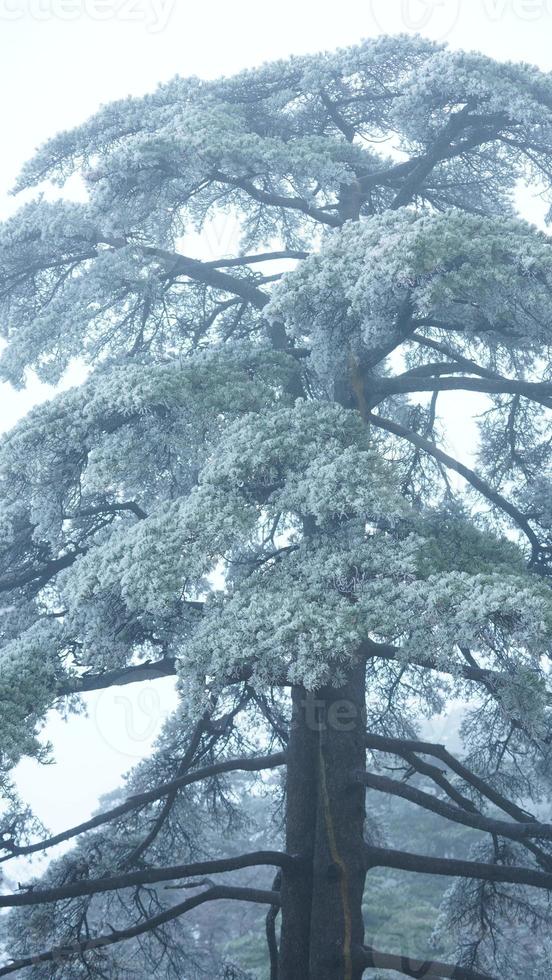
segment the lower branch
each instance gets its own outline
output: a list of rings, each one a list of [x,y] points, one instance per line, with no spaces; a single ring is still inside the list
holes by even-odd
[[[279,905],[272,905],[267,913],[265,925],[266,935],[270,964],[270,980],[278,980],[279,966],[279,952],[276,931],[276,920],[279,910]],[[272,887],[274,891],[280,894],[282,879],[281,868],[276,875]]]
[[[40,888],[0,896],[0,908],[28,906],[71,899],[128,888],[193,877],[199,877],[252,867],[267,866],[291,868],[295,863],[292,857],[282,852],[274,851],[259,851],[229,858],[158,868],[153,868],[143,871],[130,872],[97,879],[84,879],[65,885],[48,889]]]
[[[163,912],[127,929],[118,930],[79,942],[71,943],[31,956],[15,960],[0,969],[0,976],[5,976],[25,968],[51,962],[59,964],[65,960],[70,960],[89,951],[106,947],[135,938],[146,933],[151,932],[207,902],[224,899],[249,902],[273,906],[279,904],[280,898],[276,892],[240,887],[216,885]]]
[[[552,891],[552,873],[543,872],[527,868],[445,858],[438,858],[401,851],[367,845],[365,851],[367,868],[384,867],[424,874],[451,877],[459,877],[531,886]]]
[[[433,756],[439,759],[465,781],[472,786],[481,794],[498,807],[518,821],[535,821],[535,816],[515,804],[477,774],[466,766],[446,749],[445,745],[418,740],[393,738],[372,733],[367,733],[367,747],[388,752],[405,751],[420,753]]]
[[[414,978],[434,977],[439,978],[453,978],[453,980],[496,980],[496,978],[488,974],[482,974],[473,970],[435,960],[424,961],[403,955],[386,953],[370,947],[365,947],[358,951],[358,960],[363,963],[365,969],[393,970]]]
[[[0,864],[16,856],[25,856],[57,845],[114,820],[133,810],[144,806],[172,793],[176,789],[180,789],[195,782],[221,774],[236,771],[246,771],[253,772],[278,767],[285,764],[286,757],[284,752],[266,756],[225,760],[193,771],[150,790],[130,797],[121,804],[111,810],[99,814],[89,820],[49,838],[29,845],[20,846],[9,844],[10,853],[0,859]],[[4,843],[0,848],[9,846]]]

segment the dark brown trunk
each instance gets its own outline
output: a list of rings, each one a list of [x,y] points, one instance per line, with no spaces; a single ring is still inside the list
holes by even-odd
[[[351,672],[347,685],[341,688],[326,688],[313,695],[298,689],[294,692],[293,722],[289,748],[287,796],[287,849],[303,857],[303,866],[294,874],[285,873],[282,895],[282,930],[279,980],[360,980],[363,966],[354,963],[354,950],[363,944],[362,899],[365,879],[363,834],[365,814],[363,788],[354,784],[353,773],[365,767],[365,693],[364,664]]]
[[[286,852],[300,858],[301,862],[296,871],[283,875],[282,888],[282,921],[278,980],[307,980],[309,973],[310,939],[310,922],[312,901],[313,867],[316,827],[317,778],[316,771],[317,732],[307,722],[307,693],[303,687],[293,687],[292,692],[292,720],[287,750],[286,811]]]

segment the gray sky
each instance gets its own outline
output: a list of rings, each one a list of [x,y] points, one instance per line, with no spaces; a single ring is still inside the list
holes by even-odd
[[[190,2],[186,0],[0,0],[0,129],[4,134],[0,165],[0,218],[9,215],[17,204],[7,193],[25,159],[49,136],[81,122],[101,104],[123,96],[142,94],[176,74],[210,77],[230,73],[277,58],[357,43],[366,36],[412,30],[461,48],[476,49],[497,58],[536,63],[545,70],[552,69],[552,0],[324,0],[279,0],[275,5],[252,0]],[[56,764],[44,768],[28,760],[19,765],[18,782],[23,795],[54,832],[89,815],[101,794],[119,785],[123,773],[148,750],[175,700],[173,685],[167,680],[148,687],[136,685],[87,698],[88,717],[72,718],[67,724],[54,715],[46,731],[55,748]],[[0,385],[0,430],[8,428],[35,402],[48,395],[48,388],[32,383],[26,392],[15,393]],[[534,221],[541,210],[527,201],[527,213]]]

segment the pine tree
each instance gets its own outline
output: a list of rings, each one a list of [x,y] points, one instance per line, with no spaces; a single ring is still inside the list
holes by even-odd
[[[28,200],[0,229],[1,378],[22,386],[31,372],[55,385],[76,357],[89,370],[85,383],[36,408],[5,436],[0,447],[2,813],[1,863],[70,843],[37,880],[0,898],[5,910],[7,960],[0,973],[39,978],[205,976],[206,931],[193,928],[204,907],[220,910],[238,901],[265,912],[271,980],[356,980],[368,972],[475,980],[548,976],[552,835],[543,804],[550,798],[552,572],[551,377],[552,250],[548,236],[519,217],[519,188],[532,186],[547,201],[552,193],[552,76],[533,68],[449,50],[417,37],[375,39],[336,53],[290,59],[218,81],[177,78],[148,96],[107,105],[83,126],[51,139],[25,167],[16,189]],[[9,779],[21,756],[45,756],[38,734],[47,710],[76,705],[84,692],[175,675],[181,699],[156,748],[95,817],[54,837],[45,837]],[[374,868],[451,878],[434,935],[447,939],[448,962],[373,945],[362,924]],[[374,810],[382,793],[467,829],[472,851],[465,860],[394,847]],[[423,719],[444,711],[454,698],[465,702],[461,753],[423,739]],[[232,829],[244,838],[247,799],[266,794],[276,807],[246,854],[231,847]],[[479,411],[479,440],[458,460],[447,448],[447,427],[453,413],[468,422]],[[205,257],[206,243],[225,235],[233,253]]]

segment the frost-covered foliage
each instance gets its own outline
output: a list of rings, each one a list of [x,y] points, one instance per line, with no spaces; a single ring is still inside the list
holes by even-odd
[[[0,239],[0,274],[7,287],[2,328],[11,343],[3,359],[3,376],[19,382],[27,364],[34,364],[45,378],[56,379],[74,354],[94,360],[108,349],[123,353],[129,342],[158,351],[187,346],[204,313],[205,283],[183,286],[187,261],[175,262],[170,253],[184,233],[205,227],[218,212],[220,222],[236,219],[241,225],[244,251],[280,239],[287,248],[308,245],[316,238],[316,222],[332,226],[349,216],[347,199],[358,194],[360,214],[382,213],[391,205],[402,174],[413,177],[414,166],[394,164],[391,150],[408,151],[414,162],[429,150],[435,157],[419,200],[422,205],[486,214],[510,213],[512,189],[528,160],[538,179],[547,174],[546,149],[552,124],[550,78],[529,66],[501,65],[483,57],[449,52],[421,38],[378,39],[336,54],[292,59],[219,82],[177,78],[143,99],[128,99],[106,107],[88,123],[47,143],[26,167],[17,187],[28,188],[50,179],[62,184],[75,173],[82,177],[86,198],[82,203],[36,199],[4,225]],[[258,274],[246,267],[240,274],[242,288],[254,287]],[[387,156],[373,149],[382,141]],[[235,307],[225,316],[231,325]]]
[[[422,216],[405,209],[371,218],[361,223],[349,223],[331,238],[322,250],[307,260],[276,289],[267,315],[283,318],[291,333],[301,344],[307,344],[318,370],[335,375],[336,349],[344,372],[351,357],[372,357],[387,349],[391,341],[399,342],[407,319],[411,329],[432,327],[458,331],[487,350],[487,360],[500,352],[531,360],[550,351],[552,338],[550,327],[550,293],[552,285],[552,254],[548,238],[520,220],[475,216],[458,211]]]
[[[15,385],[25,384],[30,370],[55,383],[76,356],[90,369],[85,383],[32,410],[0,443],[0,707],[2,780],[23,755],[47,756],[38,734],[47,711],[86,682],[156,662],[176,673],[183,707],[167,726],[154,759],[131,775],[128,790],[137,793],[175,777],[197,720],[208,717],[188,764],[285,743],[288,686],[342,686],[359,660],[365,660],[372,733],[414,737],[421,717],[444,711],[452,696],[469,702],[462,728],[466,760],[480,779],[523,804],[547,800],[552,789],[550,661],[552,638],[552,442],[549,431],[552,269],[550,239],[515,214],[515,187],[522,177],[552,197],[552,77],[535,69],[449,51],[420,38],[373,39],[347,51],[291,59],[223,80],[175,79],[148,96],[108,105],[85,124],[48,142],[26,166],[17,187],[38,193],[0,228],[0,374]],[[50,884],[109,873],[207,853],[207,815],[236,817],[235,786],[215,783],[206,793],[175,795],[166,811],[159,799],[81,842],[46,872]],[[508,978],[510,948],[522,962],[527,931],[547,923],[544,903],[511,889],[506,898],[470,880],[450,893],[451,923],[465,962]],[[8,922],[11,950],[24,956],[46,937],[62,942],[104,922],[120,927],[171,901],[153,889],[82,902],[14,913]],[[130,976],[144,949],[134,941],[126,958],[108,952],[32,968],[36,977]],[[474,392],[482,404],[479,446],[465,447],[466,461],[451,458],[445,435],[452,413],[471,418]],[[196,937],[171,926],[164,937],[164,976],[177,978],[197,953]],[[31,824],[10,795],[6,849],[17,850]],[[496,926],[480,938],[476,909],[488,896]],[[479,859],[527,864],[528,851],[503,851]],[[65,200],[65,183],[77,177],[82,200]],[[484,807],[483,796],[471,786],[468,805]],[[441,392],[466,390],[452,406]],[[144,947],[155,964],[153,937]]]

